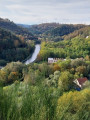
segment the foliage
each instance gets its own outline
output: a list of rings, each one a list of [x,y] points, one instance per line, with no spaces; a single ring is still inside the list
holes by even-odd
[[[61,24],[55,23],[42,23],[44,24],[34,25],[33,25],[28,28],[30,32],[34,33],[32,34],[38,34],[36,35],[41,34],[42,34],[46,32],[47,31],[54,29],[54,28],[59,26]]]
[[[0,119],[3,120],[47,120],[71,120],[69,119],[76,120],[89,120],[90,116],[90,94],[89,96],[90,90],[90,85],[89,81],[83,85],[83,89],[85,89],[79,92],[75,91],[73,85],[73,80],[76,75],[76,74],[81,75],[81,71],[84,76],[89,78],[89,63],[85,61],[80,59],[72,60],[67,59],[66,61],[58,61],[58,62],[54,64],[40,63],[33,63],[27,66],[19,62],[14,62],[7,64],[7,66],[0,70],[0,86],[2,83],[3,87],[4,88],[0,87]],[[82,72],[82,66],[86,68]],[[77,71],[78,68],[80,68],[80,71]],[[83,74],[86,72],[87,70],[87,74]]]
[[[44,61],[47,60],[48,57],[59,58],[64,58],[68,57],[73,59],[83,57],[85,58],[86,56],[90,56],[90,38],[86,39],[86,38],[85,38],[78,37],[74,38],[71,40],[67,40],[69,41],[65,40],[60,42],[43,42],[41,46],[41,50],[38,56],[38,59],[39,61],[42,60]]]
[[[59,78],[59,80],[58,85],[62,92],[63,91],[64,93],[64,91],[68,91],[72,88],[73,82],[73,76],[70,72],[66,71],[65,71],[63,72],[62,72]]]
[[[0,27],[10,31],[11,32],[12,32],[18,35],[22,35],[27,41],[27,39],[32,40],[37,40],[37,38],[30,32],[28,30],[17,25],[13,22],[7,19],[4,19],[0,18]]]
[[[84,25],[73,25],[61,24],[61,25],[55,28],[50,31],[49,30],[46,34],[50,36],[55,36],[53,37],[58,36],[63,36],[73,32],[74,31],[84,27]]]
[[[25,66],[25,65],[19,62],[14,63],[16,62],[11,62],[13,63],[8,63],[7,66],[6,66],[2,69],[0,71],[0,83],[2,83],[4,85],[10,84],[16,81],[16,80],[20,81],[23,80],[23,69]]]
[[[0,120],[89,120],[90,118],[90,62],[90,38],[77,37],[70,40],[65,40],[60,42],[54,43],[56,42],[43,42],[41,45],[41,49],[40,54],[39,54],[37,59],[38,63],[34,63],[27,65],[23,63],[19,62],[13,62],[9,63],[4,67],[0,70]],[[24,60],[24,56],[30,52],[34,48],[34,44],[30,41],[24,41],[24,38],[21,36],[17,36],[8,32],[4,30],[0,29],[1,34],[0,35],[1,37],[0,42],[2,43],[0,49],[0,53],[1,51],[0,57],[4,56],[4,58],[0,62],[4,64],[6,62],[5,59],[9,61],[13,59],[15,60],[23,58]],[[56,28],[55,35],[59,34],[60,30],[62,30],[61,35],[66,34],[75,30],[85,26],[79,25],[80,26],[66,25],[60,25],[59,28]],[[87,77],[88,81],[87,81],[82,85],[82,89],[79,92],[75,89],[77,85],[73,82],[76,78],[80,78],[82,77]],[[48,57],[66,58],[60,60],[53,64],[49,64],[46,62]],[[48,26],[44,24],[43,26],[46,30],[56,26],[58,24],[53,24],[53,26]],[[12,23],[8,20],[4,20],[4,21],[6,25],[6,22],[11,24]],[[41,31],[42,29],[42,24],[40,29]],[[17,51],[19,53],[16,55]],[[0,20],[3,21],[1,18]]]
[[[8,62],[14,61],[18,61],[18,60],[22,61],[28,57],[30,55],[31,55],[34,49],[34,42],[31,41],[31,42],[28,41],[27,43],[24,38],[21,36],[15,36],[17,35],[13,34],[12,33],[7,31],[3,29],[0,29],[0,65],[2,65],[2,66],[6,64]]]
[[[76,92],[71,92],[63,94],[64,95],[60,97],[58,101],[57,110],[56,116],[57,120],[64,120],[62,119],[67,120],[71,120],[69,119],[76,120],[89,120],[90,116],[90,94],[89,96],[90,89],[85,89],[84,91],[78,92],[74,91]]]

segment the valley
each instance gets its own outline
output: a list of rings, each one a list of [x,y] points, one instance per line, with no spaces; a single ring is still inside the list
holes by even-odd
[[[80,24],[69,24],[49,23],[45,23],[37,25],[29,25],[17,24],[7,19],[0,18],[0,120],[90,120],[90,25]],[[47,60],[50,59],[50,62]]]

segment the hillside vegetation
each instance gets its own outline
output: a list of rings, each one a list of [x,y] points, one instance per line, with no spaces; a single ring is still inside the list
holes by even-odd
[[[41,46],[41,50],[39,54],[37,59],[39,60],[37,61],[43,61],[41,60],[46,61],[47,61],[48,57],[59,58],[67,58],[65,57],[71,58],[73,59],[82,57],[85,58],[88,54],[90,57],[90,37],[88,38],[76,37],[70,40],[66,40],[59,42],[43,42]]]
[[[88,36],[90,36],[90,26],[86,26],[88,27],[85,27],[75,31],[74,32],[67,35],[64,35],[62,38],[66,40],[71,39],[77,36],[80,36],[86,38]]]
[[[41,34],[45,33],[45,32],[53,29],[61,25],[58,23],[44,23],[42,24],[36,25],[32,25],[28,28],[29,30],[30,31],[34,34],[38,35]]]
[[[0,28],[0,65],[4,65],[8,62],[14,61],[18,61],[18,60],[22,61],[28,57],[30,55],[31,55],[34,49],[34,43],[29,41],[26,42],[24,38],[24,37],[13,34],[10,32],[6,30]]]
[[[74,89],[74,85],[73,80],[80,77],[86,77],[90,78],[90,61],[84,60],[86,61],[84,61],[80,59],[76,59],[72,61],[67,59],[66,61],[58,61],[58,63],[49,65],[46,63],[40,63],[42,64],[34,63],[27,66],[19,62],[15,63],[16,62],[9,63],[6,67],[1,70],[0,71],[0,84],[3,85],[3,90],[1,86],[0,89],[0,119],[7,120],[5,119],[12,120],[29,120],[27,119],[34,120],[71,120],[89,120],[90,116],[90,81],[88,81],[84,84],[82,89],[81,91],[77,91]]]
[[[51,30],[46,32],[46,35],[51,36],[55,36],[53,37],[58,36],[63,36],[73,32],[73,31],[78,30],[81,28],[86,27],[83,25],[73,25],[61,24],[61,25]]]
[[[64,25],[53,23],[49,24],[41,24],[39,29],[37,26],[32,30],[34,34],[38,34],[37,35],[41,41],[41,48],[40,52],[37,57],[36,61],[27,65],[18,61],[21,61],[27,57],[27,56],[33,52],[34,48],[34,41],[26,40],[25,37],[20,34],[16,34],[15,32],[11,32],[4,29],[0,28],[0,65],[8,63],[8,64],[0,70],[0,120],[90,120],[90,27],[85,25]],[[62,58],[55,63],[48,64],[48,57],[57,58]],[[80,79],[80,82],[77,80]],[[7,21],[9,20],[4,20]]]
[[[12,32],[18,35],[22,35],[26,40],[30,39],[28,40],[37,40],[37,38],[30,32],[28,30],[17,25],[13,22],[7,19],[4,19],[0,18],[0,27],[10,31],[11,32]]]

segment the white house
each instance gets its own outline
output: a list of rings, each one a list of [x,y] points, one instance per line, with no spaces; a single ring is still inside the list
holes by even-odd
[[[48,58],[48,63],[53,63],[53,58]]]
[[[48,63],[55,63],[59,60],[65,60],[67,59],[59,58],[48,58]]]

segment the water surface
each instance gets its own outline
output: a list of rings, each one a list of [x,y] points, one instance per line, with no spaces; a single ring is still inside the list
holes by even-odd
[[[26,61],[25,63],[26,65],[35,61],[37,57],[38,53],[39,55],[40,48],[40,44],[36,44],[38,45],[35,45],[35,49],[32,55],[32,57],[27,60]]]

